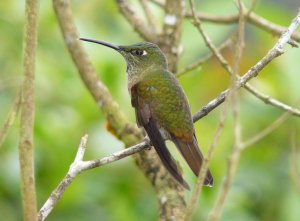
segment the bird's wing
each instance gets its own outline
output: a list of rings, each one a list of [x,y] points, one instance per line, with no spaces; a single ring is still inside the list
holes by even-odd
[[[172,140],[175,144],[187,163],[197,177],[199,175],[200,169],[203,163],[203,156],[198,146],[198,143],[196,139],[195,135],[193,135],[193,138],[187,141],[186,139],[181,139],[181,138],[177,136],[171,135]],[[204,181],[204,185],[209,186],[213,186],[213,178],[209,170],[208,170]]]
[[[137,122],[139,126],[143,126],[147,133],[151,142],[159,156],[163,164],[168,171],[181,185],[187,189],[189,189],[189,186],[183,178],[175,162],[167,148],[164,140],[159,130],[158,126],[153,118],[149,104],[141,97],[139,96],[137,91],[138,89],[138,83],[131,88],[131,101],[132,105],[135,109]]]

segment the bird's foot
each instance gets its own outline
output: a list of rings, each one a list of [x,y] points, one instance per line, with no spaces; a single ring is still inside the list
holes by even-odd
[[[148,147],[147,149],[150,150],[152,146],[152,143],[148,136],[145,136],[143,140],[143,141],[147,143]]]

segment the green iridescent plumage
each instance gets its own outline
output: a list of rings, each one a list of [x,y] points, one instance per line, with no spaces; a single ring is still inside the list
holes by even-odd
[[[178,133],[188,134],[193,133],[193,126],[191,123],[191,115],[189,109],[187,105],[187,100],[182,90],[174,76],[170,73],[166,71],[157,70],[149,73],[144,76],[142,81],[140,81],[138,89],[138,93],[141,97],[149,102],[149,104],[153,110],[154,117],[160,124],[164,128],[171,133],[177,134]]]
[[[144,42],[126,46],[119,46],[100,41],[88,39],[80,39],[83,40],[101,44],[114,49],[124,56],[127,63],[128,87],[131,98],[132,106],[135,108],[137,121],[138,125],[144,128],[163,164],[172,176],[181,184],[186,188],[189,189],[188,185],[184,180],[174,160],[168,150],[165,144],[165,139],[172,140],[196,176],[198,176],[202,164],[203,158],[196,139],[189,105],[186,97],[181,87],[173,74],[168,71],[166,58],[157,45],[148,42]],[[213,186],[213,179],[209,170],[208,170],[205,178],[204,185]]]

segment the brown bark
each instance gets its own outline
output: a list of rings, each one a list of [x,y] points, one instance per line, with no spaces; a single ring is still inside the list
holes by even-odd
[[[25,221],[32,221],[37,220],[37,214],[36,197],[34,173],[34,162],[33,139],[34,110],[34,89],[35,67],[35,63],[37,39],[38,7],[38,0],[26,0],[26,14],[24,38],[23,67],[24,77],[22,89],[21,114],[20,143],[19,141],[19,155],[21,178],[21,189],[22,195],[23,215]]]

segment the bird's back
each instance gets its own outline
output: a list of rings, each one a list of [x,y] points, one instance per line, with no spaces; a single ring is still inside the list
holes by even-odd
[[[194,131],[193,127],[192,118],[189,108],[188,102],[186,97],[181,87],[176,79],[170,72],[164,70],[162,71],[153,71],[152,73],[148,73],[139,84],[139,95],[145,99],[149,105],[152,112],[153,116],[158,123],[162,127],[170,133],[177,135],[185,135],[191,137]]]

